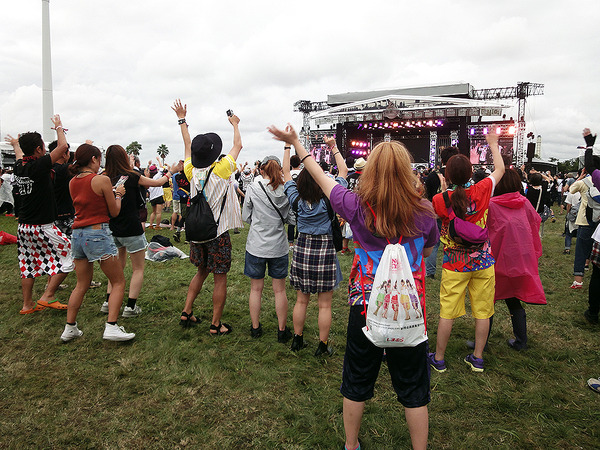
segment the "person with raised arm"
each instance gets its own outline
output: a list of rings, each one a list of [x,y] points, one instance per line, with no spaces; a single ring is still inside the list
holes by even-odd
[[[140,195],[140,186],[146,187],[161,186],[169,179],[171,174],[180,170],[178,165],[172,165],[161,178],[154,179],[143,176],[133,169],[125,149],[119,145],[110,145],[106,150],[105,175],[109,177],[113,185],[121,184],[126,188],[122,199],[120,212],[116,217],[112,217],[109,223],[114,241],[119,253],[119,260],[124,270],[128,253],[131,260],[132,270],[127,303],[122,313],[122,317],[137,317],[141,312],[141,307],[136,303],[143,284],[145,261],[145,251],[148,245],[144,228],[139,219],[139,205],[144,202]],[[106,300],[101,307],[101,312],[109,313],[109,300],[112,289],[110,281],[107,288]]]
[[[329,335],[332,319],[331,303],[334,289],[341,280],[341,272],[333,243],[331,219],[328,206],[329,202],[322,190],[309,171],[303,170],[298,175],[296,181],[292,179],[290,159],[291,147],[286,144],[284,148],[283,173],[285,184],[285,192],[296,213],[296,220],[299,234],[297,243],[293,248],[292,263],[290,273],[290,282],[297,292],[297,298],[293,313],[294,333],[291,350],[298,351],[305,347],[303,332],[307,309],[311,294],[317,294],[318,308],[319,343],[314,356],[332,355],[333,350],[329,342]],[[347,166],[340,152],[337,148],[335,138],[325,136],[324,140],[333,154],[340,173],[335,181],[346,188]]]
[[[54,223],[57,217],[57,210],[51,173],[53,165],[69,151],[64,129],[59,115],[55,115],[52,119],[57,135],[57,147],[48,154],[40,133],[32,132],[21,134],[17,140],[9,136],[9,140],[15,152],[16,160],[14,172],[20,198],[18,235],[18,256],[23,298],[23,304],[20,314],[29,314],[47,308],[67,310],[67,306],[55,299],[55,292],[74,266],[70,251],[71,241]],[[36,277],[49,274],[50,278],[44,293],[36,303],[33,299],[33,288]]]
[[[187,108],[178,98],[172,108],[177,116],[184,144],[184,172],[191,185],[190,199],[194,197],[206,185],[204,192],[218,225],[216,238],[207,242],[190,242],[190,260],[197,268],[197,272],[190,282],[184,307],[181,315],[180,324],[185,327],[196,325],[198,321],[192,310],[194,302],[209,274],[213,273],[214,279],[213,300],[213,311],[209,332],[213,335],[225,335],[232,331],[232,326],[221,321],[227,294],[227,274],[231,267],[231,243],[229,230],[243,227],[240,205],[233,184],[230,180],[231,175],[236,169],[236,161],[242,148],[242,143],[239,126],[240,119],[235,115],[227,117],[234,130],[233,145],[227,156],[217,161],[222,149],[222,140],[216,133],[199,134],[192,141],[186,120]]]
[[[342,378],[343,412],[345,435],[345,448],[349,450],[361,449],[358,436],[366,401],[374,396],[374,386],[382,361],[384,349],[373,345],[362,331],[366,321],[363,313],[369,300],[376,268],[388,242],[399,243],[405,248],[419,290],[424,286],[423,258],[430,254],[438,236],[434,213],[429,202],[421,198],[415,188],[416,180],[412,170],[410,153],[400,142],[382,142],[375,146],[366,163],[357,192],[352,192],[325,174],[319,165],[304,148],[292,126],[288,124],[284,131],[273,126],[268,128],[275,138],[293,146],[309,172],[331,203],[333,210],[351,225],[355,243],[355,254],[350,276],[349,297],[350,310]],[[413,447],[417,449],[426,449],[428,436],[428,414],[427,405],[430,400],[429,374],[427,358],[427,341],[415,347],[386,348],[386,361],[399,402],[403,404]]]
[[[484,368],[483,352],[489,329],[489,319],[494,313],[494,262],[488,237],[482,244],[465,245],[454,241],[450,236],[450,207],[458,218],[485,228],[490,200],[496,185],[504,175],[505,167],[498,145],[498,136],[493,125],[486,137],[493,158],[494,170],[489,176],[473,186],[470,181],[472,174],[472,165],[469,158],[459,153],[448,160],[445,175],[449,187],[447,191],[434,196],[433,205],[436,213],[442,221],[441,240],[444,246],[443,268],[440,289],[440,317],[438,325],[436,351],[429,354],[430,366],[440,373],[446,371],[445,352],[455,319],[465,314],[465,293],[468,288],[472,314],[475,320],[475,344],[473,353],[468,355],[464,360],[470,367],[472,371],[483,372]]]
[[[109,226],[110,217],[117,217],[121,209],[121,202],[126,188],[122,185],[113,189],[110,179],[104,175],[98,175],[101,165],[102,154],[98,148],[90,144],[82,144],[76,149],[74,162],[69,169],[74,176],[70,182],[69,187],[75,210],[75,220],[73,224],[72,252],[78,282],[70,295],[67,313],[67,322],[60,338],[64,343],[83,336],[83,332],[78,328],[76,318],[93,276],[93,263],[98,261],[102,271],[107,277],[112,289],[108,302],[108,316],[102,339],[113,341],[127,341],[135,338],[135,333],[127,333],[117,322],[124,295],[125,281],[117,250]]]

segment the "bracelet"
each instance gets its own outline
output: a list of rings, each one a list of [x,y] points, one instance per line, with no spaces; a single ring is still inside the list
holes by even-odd
[[[309,157],[310,156],[311,156],[309,152],[308,154],[301,159],[300,163],[303,163],[305,159]]]
[[[338,152],[333,153],[333,157],[334,157],[338,154],[340,154],[339,150]]]
[[[178,124],[181,125],[186,123],[186,119],[184,118],[180,119],[178,119]]]
[[[117,199],[122,199],[122,195],[120,195],[116,194],[115,197]]]
[[[291,146],[284,146],[284,150],[291,150]]]

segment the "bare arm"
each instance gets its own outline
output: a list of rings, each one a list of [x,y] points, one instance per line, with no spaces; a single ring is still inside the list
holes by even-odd
[[[287,182],[292,180],[290,166],[290,159],[291,147],[288,143],[284,143],[284,154],[282,163],[283,165],[283,171],[284,181]]]
[[[122,185],[117,188],[113,195],[113,187],[109,178],[104,175],[94,176],[92,183],[92,187],[95,192],[100,191],[105,200],[111,217],[115,217],[119,214],[121,207],[121,199],[125,192],[125,187]]]
[[[59,114],[52,116],[52,121],[57,134],[57,147],[50,153],[52,164],[55,164],[58,160],[62,158],[68,150],[68,146],[63,126]]]
[[[328,145],[334,156],[337,167],[339,172],[339,176],[345,179],[348,173],[348,168],[343,157],[342,156],[339,150],[336,143],[335,138],[324,136],[324,142]]]
[[[494,170],[491,175],[494,179],[497,184],[503,176],[505,172],[504,162],[500,153],[498,142],[499,136],[496,134],[495,125],[494,125],[488,129],[490,130],[486,136],[486,140],[492,153],[493,160],[494,166]]]
[[[275,139],[285,142],[294,146],[297,154],[301,159],[304,164],[305,169],[309,171],[313,178],[321,188],[324,194],[329,198],[332,190],[337,184],[334,180],[325,175],[319,164],[314,160],[300,142],[297,134],[291,125],[292,124],[288,124],[285,130],[280,130],[273,125],[267,128],[273,135]]]
[[[181,101],[182,100],[178,99],[174,102],[174,106],[172,108],[175,112],[180,122],[181,122],[180,127],[183,139],[184,145],[184,159],[191,158],[191,140],[187,124],[185,120],[187,112],[187,105],[182,105]]]
[[[230,156],[236,161],[242,148],[242,142],[240,133],[239,129],[239,125],[240,119],[235,115],[228,118],[229,122],[233,125],[234,133],[233,146],[229,153]]]
[[[10,135],[5,136],[5,141],[9,143],[12,146],[15,153],[15,160],[19,160],[23,158],[23,152],[19,144],[18,139],[14,138]]]

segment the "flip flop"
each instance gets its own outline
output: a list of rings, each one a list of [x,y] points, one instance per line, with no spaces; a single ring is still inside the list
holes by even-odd
[[[65,310],[69,307],[65,304],[63,304],[56,300],[49,302],[43,300],[39,300],[37,303],[43,307],[45,307],[58,310]]]
[[[19,313],[20,314],[22,315],[31,314],[38,311],[45,309],[45,306],[36,303],[34,307],[30,309],[26,310],[20,310]]]

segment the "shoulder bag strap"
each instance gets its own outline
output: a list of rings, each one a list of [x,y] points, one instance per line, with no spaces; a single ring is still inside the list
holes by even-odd
[[[284,225],[285,225],[285,221],[281,213],[274,203],[271,199],[264,186],[259,180],[258,183],[264,192],[267,198],[275,210],[278,214]]]
[[[542,196],[542,189],[538,190],[540,191],[536,207],[536,212],[538,212],[539,207]]]

